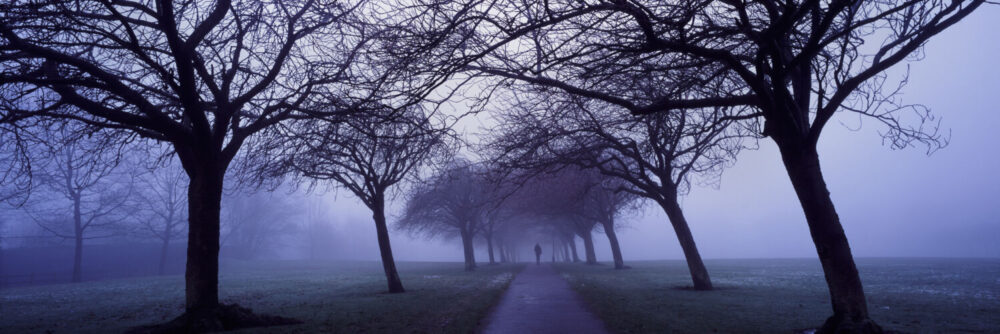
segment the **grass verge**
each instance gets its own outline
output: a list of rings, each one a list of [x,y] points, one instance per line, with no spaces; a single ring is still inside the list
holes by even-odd
[[[633,269],[615,271],[608,265],[590,266],[575,264],[561,264],[556,267],[600,318],[604,320],[611,331],[621,333],[787,333],[820,326],[831,313],[826,285],[818,261],[803,259],[769,260],[714,260],[705,262],[717,290],[707,292],[690,290],[691,280],[683,261],[629,262]],[[868,258],[857,260],[865,287],[873,319],[886,329],[908,333],[1000,333],[1000,259],[887,259]]]
[[[406,293],[388,295],[380,263],[371,262],[315,264],[282,261],[235,263],[224,266],[220,278],[220,298],[223,303],[235,303],[250,308],[257,313],[283,316],[303,320],[303,324],[275,327],[244,329],[237,333],[466,333],[476,330],[479,322],[499,299],[513,277],[523,266],[517,265],[481,266],[474,272],[464,272],[462,263],[397,263]],[[0,332],[29,333],[104,333],[123,332],[131,327],[169,321],[183,312],[183,276],[163,276],[8,289],[0,290]]]

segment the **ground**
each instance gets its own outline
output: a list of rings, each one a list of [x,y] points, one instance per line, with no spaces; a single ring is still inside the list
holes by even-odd
[[[480,321],[497,301],[513,277],[523,267],[515,265],[492,266],[482,265],[473,273],[464,272],[462,263],[424,263],[402,262],[398,264],[403,283],[408,292],[401,294],[387,294],[381,265],[376,262],[309,264],[302,262],[255,262],[230,264],[223,267],[220,282],[220,297],[224,303],[238,303],[259,313],[285,316],[303,320],[304,324],[236,331],[240,333],[298,333],[302,332],[347,333],[468,333],[476,330]],[[0,332],[27,333],[107,333],[122,332],[132,327],[167,321],[181,314],[183,310],[183,276],[156,277],[98,281],[81,283],[5,289],[0,290]]]
[[[585,308],[583,303],[579,297],[548,263],[541,265],[529,265],[517,275],[498,304],[484,321],[482,334],[540,333],[607,334],[604,324]]]
[[[302,262],[227,263],[221,271],[221,298],[224,303],[238,303],[259,313],[298,318],[304,324],[243,330],[238,333],[297,333],[301,332],[384,333],[467,333],[482,330],[486,317],[523,265],[480,266],[475,273],[465,273],[461,263],[399,263],[401,276],[408,293],[387,295],[381,266],[376,262],[309,264]],[[608,331],[620,333],[693,333],[730,332],[788,333],[819,326],[830,313],[829,299],[817,260],[713,260],[705,261],[717,290],[705,292],[690,290],[691,281],[683,261],[628,262],[632,269],[615,271],[611,265],[557,264],[557,270],[581,296],[586,308],[603,320]],[[1000,259],[858,259],[873,318],[887,329],[909,333],[1000,333]],[[167,321],[182,313],[183,277],[177,275],[31,287],[0,289],[0,333],[107,333],[122,332],[132,327]]]
[[[615,271],[610,265],[561,264],[556,267],[586,302],[587,306],[603,320],[610,331],[620,333],[728,333],[732,332],[787,333],[819,326],[831,312],[827,290],[818,261],[802,259],[783,260],[711,260],[705,262],[717,290],[705,292],[690,290],[691,282],[683,261],[628,262],[632,269]],[[908,333],[1000,333],[1000,259],[863,259],[857,261],[869,301],[872,318],[886,329]]]

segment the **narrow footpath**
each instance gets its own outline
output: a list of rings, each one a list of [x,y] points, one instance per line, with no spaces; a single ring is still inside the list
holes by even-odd
[[[487,318],[483,334],[533,333],[546,333],[603,334],[608,333],[602,321],[585,309],[579,296],[571,289],[566,281],[548,264],[537,265],[529,264],[513,281],[497,306]]]

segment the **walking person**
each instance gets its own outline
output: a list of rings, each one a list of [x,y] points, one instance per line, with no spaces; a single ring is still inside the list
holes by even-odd
[[[536,243],[535,248],[534,246],[534,251],[536,255],[536,265],[540,265],[540,258],[542,251],[542,249],[539,244]]]

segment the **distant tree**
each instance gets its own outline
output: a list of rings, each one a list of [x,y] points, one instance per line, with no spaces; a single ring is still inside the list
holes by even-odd
[[[390,293],[400,293],[405,291],[399,278],[392,253],[385,209],[386,200],[393,195],[394,187],[416,169],[425,164],[432,158],[447,151],[448,128],[434,124],[434,120],[420,108],[412,107],[397,111],[387,107],[374,110],[364,115],[355,115],[342,121],[326,122],[317,121],[301,124],[294,124],[287,136],[282,154],[285,158],[284,165],[288,166],[297,174],[315,181],[330,181],[348,190],[358,198],[372,211],[382,262]]]
[[[629,185],[619,178],[591,172],[589,176],[588,188],[584,196],[582,215],[588,219],[598,222],[608,239],[614,263],[615,269],[625,269],[621,248],[616,232],[617,218],[639,208],[639,203],[640,196],[625,190]]]
[[[299,229],[302,233],[304,240],[304,246],[310,260],[318,259],[317,255],[318,251],[332,245],[334,242],[335,231],[330,213],[322,202],[315,198],[309,201],[302,217],[301,228]]]
[[[6,245],[5,240],[7,237],[7,224],[6,217],[0,215],[0,288],[3,288],[6,283],[5,280],[5,273],[4,252],[4,248]]]
[[[82,269],[83,247],[86,240],[111,237],[122,233],[121,225],[127,214],[124,209],[132,191],[131,179],[115,169],[118,165],[117,151],[108,148],[107,138],[98,134],[90,138],[76,137],[69,131],[56,131],[60,136],[50,137],[48,142],[37,145],[45,151],[36,153],[35,161],[45,161],[44,165],[32,169],[33,177],[41,185],[25,205],[25,211],[33,221],[52,236],[74,241],[74,253],[71,282],[82,282]]]
[[[218,300],[218,263],[221,204],[225,177],[237,155],[250,162],[257,151],[241,150],[245,146],[268,141],[274,127],[284,121],[365,112],[361,106],[378,100],[391,105],[415,104],[444,83],[457,65],[442,63],[424,65],[437,57],[450,60],[463,39],[447,39],[434,30],[452,25],[449,17],[436,16],[414,21],[382,5],[369,2],[251,0],[245,1],[168,0],[108,1],[17,0],[0,3],[0,87],[3,93],[0,121],[13,129],[35,119],[82,123],[96,128],[121,130],[122,136],[138,136],[170,144],[189,177],[188,198],[188,246],[185,279],[185,314],[166,325],[186,331],[221,330],[282,321],[276,318],[255,318],[234,307],[222,307]],[[412,22],[412,29],[394,29],[396,22]]]
[[[636,116],[624,114],[603,102],[583,99],[561,92],[523,88],[526,93],[514,95],[506,104],[510,106],[501,110],[500,131],[495,131],[489,148],[499,163],[506,166],[534,169],[565,165],[591,169],[624,182],[617,190],[652,200],[666,213],[684,253],[695,289],[709,291],[712,287],[710,277],[701,257],[678,198],[689,192],[692,177],[705,183],[715,184],[725,166],[735,160],[735,156],[743,146],[742,140],[752,135],[732,119],[743,114],[744,109],[720,110],[684,110],[673,113]],[[645,90],[651,98],[658,92],[640,77],[626,83],[636,90]]]
[[[172,161],[165,166],[152,170],[138,178],[136,190],[132,200],[138,212],[138,223],[140,227],[137,232],[141,236],[154,238],[161,243],[161,251],[158,266],[158,274],[164,275],[171,241],[183,240],[186,231],[187,213],[187,190],[188,182],[187,175],[177,162]]]
[[[739,118],[760,124],[761,133],[775,142],[801,205],[826,278],[834,313],[824,324],[819,332],[882,332],[881,328],[870,319],[862,285],[849,245],[822,174],[816,147],[823,129],[838,111],[849,111],[870,117],[886,127],[885,138],[895,149],[923,143],[932,151],[944,142],[925,107],[902,104],[896,96],[899,86],[887,86],[886,70],[915,56],[929,39],[958,22],[989,1],[736,1],[671,3],[639,0],[604,2],[552,1],[529,3],[515,0],[498,4],[489,21],[512,25],[491,31],[513,31],[526,25],[537,28],[534,33],[521,35],[514,44],[497,37],[504,44],[478,67],[485,72],[559,90],[587,99],[598,100],[633,114],[675,114],[685,110],[725,110],[730,107],[744,107],[752,110]],[[635,79],[637,74],[657,84],[663,93],[650,99],[642,92],[611,85]]]
[[[318,63],[341,69],[350,65],[350,52],[358,48],[353,39],[335,37],[354,35],[357,28],[351,13],[357,7],[323,1],[292,3],[265,0],[208,2],[203,0],[116,2],[99,1],[21,0],[0,4],[0,85],[4,93],[4,114],[0,118],[7,123],[22,123],[34,118],[65,122],[79,122],[98,128],[122,130],[124,134],[170,143],[190,179],[188,205],[189,221],[185,314],[170,325],[201,331],[222,329],[222,323],[237,327],[247,325],[240,321],[224,322],[218,319],[232,316],[227,312],[219,312],[218,289],[219,216],[224,177],[229,166],[249,138],[285,120],[305,116],[303,110],[313,103],[317,86],[333,86],[340,82]]]
[[[301,218],[303,210],[301,204],[280,193],[270,192],[258,192],[252,193],[237,192],[223,197],[222,208],[222,237],[221,241],[223,252],[229,256],[242,259],[258,259],[268,255],[272,255],[294,236],[298,231],[298,222]]]
[[[481,226],[488,207],[496,198],[492,197],[480,166],[460,160],[451,164],[431,177],[426,182],[418,183],[409,191],[403,213],[396,227],[414,234],[422,234],[430,237],[441,236],[447,238],[460,237],[463,248],[466,271],[472,271],[476,268],[474,242],[476,235],[481,232]]]
[[[530,178],[524,181],[524,186],[519,189],[520,198],[520,209],[539,217],[537,221],[550,226],[550,232],[559,242],[554,242],[554,247],[560,246],[560,242],[573,243],[575,249],[574,234],[582,239],[584,244],[585,260],[587,264],[597,264],[596,254],[593,241],[592,233],[599,221],[587,214],[588,208],[587,196],[592,186],[591,175],[585,170],[573,166],[553,169],[545,172],[530,174]]]

